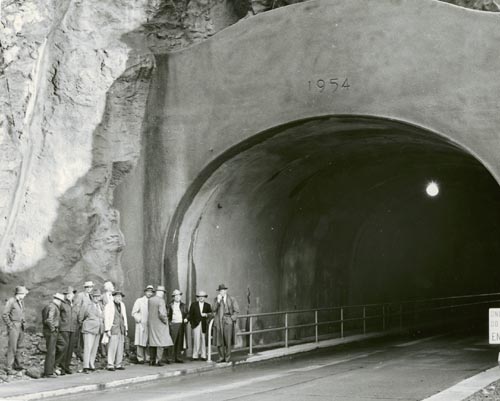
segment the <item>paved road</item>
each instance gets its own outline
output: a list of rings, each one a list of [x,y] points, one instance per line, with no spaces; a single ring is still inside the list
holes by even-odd
[[[498,350],[490,346],[484,341],[485,337],[442,335],[415,340],[394,339],[390,342],[373,342],[362,345],[351,345],[319,352],[295,358],[224,370],[205,374],[161,381],[102,392],[71,397],[65,396],[63,400],[72,401],[84,400],[105,401],[146,400],[150,401],[191,400],[215,400],[264,401],[271,400],[308,401],[331,400],[338,401],[401,400],[420,400],[449,387],[496,364]]]

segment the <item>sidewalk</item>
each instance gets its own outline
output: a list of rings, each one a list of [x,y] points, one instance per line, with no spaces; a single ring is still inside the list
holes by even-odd
[[[46,399],[65,395],[106,390],[122,386],[129,385],[185,375],[197,374],[214,370],[230,368],[234,365],[239,365],[258,362],[342,344],[387,336],[388,333],[372,333],[374,334],[351,336],[347,338],[322,341],[318,343],[309,343],[265,351],[249,356],[245,355],[243,359],[236,357],[234,361],[229,363],[197,362],[187,361],[183,364],[176,363],[159,367],[153,367],[146,365],[127,365],[126,370],[113,372],[102,370],[89,374],[75,373],[71,375],[60,376],[56,379],[42,379],[12,382],[0,385],[0,401],[25,401]]]

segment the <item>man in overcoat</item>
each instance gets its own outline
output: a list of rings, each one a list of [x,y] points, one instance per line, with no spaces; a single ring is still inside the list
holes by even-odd
[[[60,305],[65,300],[64,295],[60,293],[56,293],[53,297],[53,300],[42,310],[43,332],[46,342],[46,356],[44,366],[44,377],[51,378],[55,378],[57,377],[54,372],[55,368],[56,354],[56,345],[59,333],[60,319]]]
[[[72,355],[78,336],[78,315],[77,310],[73,302],[74,296],[76,291],[70,286],[63,291],[66,300],[60,304],[60,319],[59,334],[56,346],[56,367],[59,367],[61,374],[71,374],[72,372],[70,368]]]
[[[113,301],[106,304],[104,308],[104,326],[105,334],[109,339],[107,358],[107,369],[111,371],[118,370],[122,370],[126,369],[122,366],[125,340],[128,333],[128,326],[125,303],[121,302],[124,295],[121,291],[115,290],[112,292]]]
[[[24,298],[30,292],[23,286],[17,286],[15,290],[15,295],[7,300],[2,315],[2,319],[7,326],[8,334],[7,367],[6,365],[8,374],[15,374],[14,370],[19,370],[23,369],[22,358],[22,351],[24,339],[25,322],[24,307]]]
[[[101,302],[101,293],[99,289],[94,289],[91,294],[92,303],[85,305],[79,312],[78,319],[82,334],[83,334],[83,373],[89,373],[95,370],[95,361],[99,343],[100,336],[102,335],[104,327],[103,306]]]
[[[188,321],[188,311],[187,307],[181,298],[183,293],[179,290],[175,289],[172,294],[173,299],[168,308],[168,318],[170,322],[170,331],[173,343],[174,343],[173,350],[173,358],[175,362],[182,363],[184,362],[181,355],[182,351],[187,348],[187,337],[186,324]]]
[[[144,296],[136,300],[133,306],[131,314],[135,321],[135,333],[134,344],[136,345],[137,363],[142,364],[149,361],[149,356],[147,351],[148,339],[148,302],[154,293],[154,288],[152,285],[148,285],[144,291]]]
[[[206,335],[208,324],[208,319],[212,312],[211,305],[207,302],[205,302],[208,296],[205,291],[198,291],[196,294],[196,301],[191,304],[189,310],[188,319],[191,325],[193,341],[193,350],[192,359],[197,361],[200,356],[202,360],[206,360],[207,355],[206,350]]]
[[[173,345],[169,330],[168,317],[166,305],[164,300],[165,288],[164,286],[158,286],[156,290],[156,294],[148,300],[148,338],[150,353],[150,365],[157,366],[163,366],[162,357],[164,348]]]
[[[88,305],[92,305],[92,292],[94,288],[94,283],[91,281],[85,281],[84,284],[84,290],[77,294],[74,300],[74,306],[76,309],[77,316],[79,315],[80,311],[85,309]],[[79,359],[83,361],[83,351],[84,345],[83,338],[83,334],[81,331],[81,326],[79,326],[77,331],[78,333],[76,354]]]
[[[227,288],[224,284],[220,284],[217,290],[218,294],[214,301],[213,309],[214,315],[214,326],[215,330],[214,339],[215,344],[218,348],[219,356],[218,362],[229,362],[231,355],[231,346],[235,343],[236,323],[239,312],[239,307],[235,298],[227,294]]]

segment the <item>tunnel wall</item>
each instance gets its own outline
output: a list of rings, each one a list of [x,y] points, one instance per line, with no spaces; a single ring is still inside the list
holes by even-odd
[[[499,16],[464,9],[435,1],[383,0],[377,2],[344,0],[333,3],[328,1],[311,1],[270,12],[236,24],[203,43],[181,52],[156,56],[157,71],[153,81],[147,114],[144,213],[144,257],[147,276],[166,281],[170,289],[178,285],[186,291],[189,278],[187,255],[189,244],[179,244],[179,229],[186,209],[196,195],[195,185],[211,176],[213,163],[220,165],[238,145],[273,127],[310,117],[332,115],[364,115],[396,120],[422,127],[452,141],[475,155],[497,179],[500,175],[500,137],[497,132],[500,118],[497,112],[499,85],[497,78],[499,59],[495,49],[500,37]],[[225,271],[211,271],[212,277],[226,277]],[[163,278],[157,273],[163,264]]]

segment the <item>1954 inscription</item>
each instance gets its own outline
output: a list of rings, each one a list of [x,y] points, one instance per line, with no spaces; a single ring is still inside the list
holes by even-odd
[[[327,92],[332,93],[338,90],[349,90],[350,86],[348,78],[322,78],[315,80],[308,80],[308,90],[311,92],[320,93]]]

